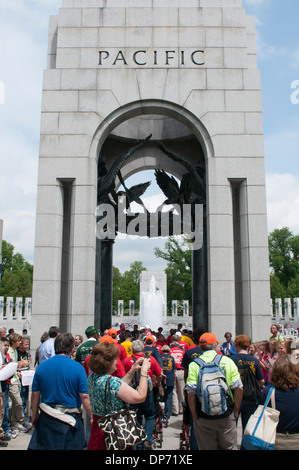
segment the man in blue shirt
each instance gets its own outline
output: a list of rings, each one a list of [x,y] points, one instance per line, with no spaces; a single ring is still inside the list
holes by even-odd
[[[37,367],[32,384],[32,423],[35,428],[28,450],[83,450],[86,445],[81,407],[82,403],[88,415],[92,420],[92,413],[88,393],[86,373],[82,365],[71,359],[74,346],[74,337],[68,333],[64,333],[57,336],[54,344],[55,348],[55,356],[45,361]]]
[[[54,342],[56,337],[60,334],[60,330],[59,328],[55,326],[51,326],[49,330],[49,337],[44,343],[43,342],[39,348],[39,364],[55,355]]]
[[[236,353],[235,346],[234,348],[234,343],[232,339],[232,335],[230,332],[226,332],[224,336],[225,336],[226,342],[225,341],[222,345],[222,351],[224,355],[229,356],[230,356]]]

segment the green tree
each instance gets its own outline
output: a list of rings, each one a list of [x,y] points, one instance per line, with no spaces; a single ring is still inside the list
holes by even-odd
[[[295,235],[286,227],[272,231],[269,236],[269,253],[270,265],[272,272],[279,280],[281,285],[286,289],[287,289],[290,283],[296,278],[299,273],[299,235]],[[273,281],[277,285],[277,280],[272,277]],[[298,291],[296,297],[299,293],[299,292]]]
[[[164,250],[160,250],[157,246],[154,250],[155,256],[163,259],[167,261],[167,267],[165,271],[167,275],[167,289],[168,309],[171,309],[171,300],[189,300],[190,306],[192,302],[192,285],[191,262],[191,251],[188,239],[184,237],[181,241],[172,236],[167,239]]]
[[[2,242],[2,262],[5,271],[9,271],[12,270],[13,259],[14,251],[14,246],[4,240]]]
[[[0,291],[0,295],[7,297],[9,296],[14,297],[32,297],[33,266],[29,262],[25,261],[24,256],[18,252],[14,253],[15,247],[10,243],[9,243],[4,240],[2,242],[2,263],[4,267],[4,274],[1,280]]]
[[[122,300],[121,293],[122,279],[122,275],[118,267],[113,266],[113,294],[112,307],[113,311],[117,311],[118,305],[118,300]]]
[[[297,274],[295,278],[294,278],[289,282],[287,290],[286,297],[291,298],[299,297],[299,274]]]
[[[285,298],[287,297],[286,293],[287,291],[286,287],[282,285],[279,278],[273,273],[271,273],[270,276],[270,281],[271,297],[272,299],[279,298]]]
[[[124,308],[129,308],[129,300],[135,300],[135,307],[138,308],[140,300],[140,276],[142,271],[146,269],[141,261],[135,261],[130,264],[130,269],[121,274],[118,268],[113,267],[113,309],[117,311],[117,306],[118,300],[124,300]]]

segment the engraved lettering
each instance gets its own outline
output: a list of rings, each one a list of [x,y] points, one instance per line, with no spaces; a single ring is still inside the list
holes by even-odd
[[[99,65],[102,65],[102,59],[104,60],[108,58],[109,56],[109,52],[107,51],[99,51]],[[104,54],[105,54],[105,56],[101,56]]]
[[[173,55],[172,57],[168,55],[171,53],[175,54],[175,51],[172,50],[168,51],[167,49],[166,54],[166,65],[169,65],[169,61],[170,59],[174,59]]]
[[[204,53],[204,51],[202,50],[198,50],[194,51],[191,55],[191,58],[192,62],[196,65],[204,65],[205,62],[204,61],[202,62],[197,62],[195,59],[195,55],[199,53],[203,55]]]
[[[138,56],[136,55],[142,53],[146,55],[146,51],[144,50],[140,50],[136,51],[133,55],[133,61],[138,65],[145,65],[147,64],[146,60],[145,62],[138,62],[136,57]]]
[[[127,63],[124,56],[122,51],[120,50],[117,55],[112,65],[114,65],[117,63],[115,62],[119,60],[123,61],[124,65],[127,65]]]

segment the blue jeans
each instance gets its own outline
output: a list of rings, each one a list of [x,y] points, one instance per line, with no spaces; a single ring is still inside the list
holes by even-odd
[[[240,412],[239,416],[241,416],[242,424],[242,433],[244,433],[245,428],[249,419],[251,416],[255,411],[258,405],[256,401],[257,400],[251,401],[249,401],[243,400],[240,407]]]
[[[165,408],[164,412],[167,417],[170,418],[172,412],[172,408],[173,394],[174,386],[166,386],[168,387],[164,390],[165,396]]]
[[[27,413],[27,406],[29,391],[29,386],[25,386],[21,385],[21,389],[20,394],[22,401],[23,412],[24,414],[25,420],[28,420]]]
[[[156,411],[154,401],[154,395],[153,391],[151,391],[144,402],[138,405],[131,405],[132,408],[137,410],[137,418],[139,423],[142,424],[142,416],[146,417],[145,418],[145,427],[146,441],[152,443],[154,426],[156,417]]]

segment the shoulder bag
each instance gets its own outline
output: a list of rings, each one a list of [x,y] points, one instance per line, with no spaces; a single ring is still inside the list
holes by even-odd
[[[274,446],[276,437],[276,429],[278,424],[280,412],[275,409],[275,388],[271,387],[269,391],[264,405],[259,405],[254,414],[250,418],[246,426],[242,439],[242,448],[246,450],[274,450]],[[272,408],[267,406],[271,398],[271,402]]]
[[[130,409],[128,405],[124,403],[124,409],[118,412],[107,414],[107,400],[109,394],[110,408],[111,410],[113,408],[111,396],[111,392],[110,383],[111,377],[109,377],[106,382],[105,391],[105,416],[99,419],[97,423],[100,429],[104,431],[105,439],[107,450],[123,450],[143,442],[146,437],[144,429],[137,421],[137,415],[135,410]]]

